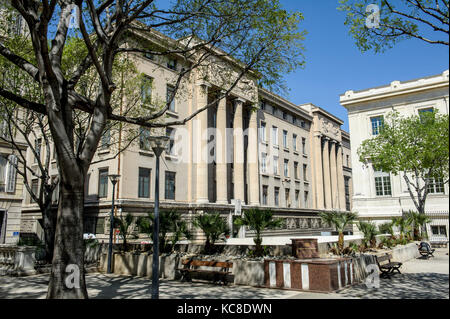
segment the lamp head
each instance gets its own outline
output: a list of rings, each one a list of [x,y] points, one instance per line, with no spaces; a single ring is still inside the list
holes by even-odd
[[[120,178],[120,175],[115,174],[111,174],[107,176],[110,178],[110,179],[112,183],[112,184],[116,184]]]
[[[156,156],[160,156],[164,150],[166,150],[170,141],[170,137],[168,136],[150,136],[149,139],[150,145],[152,149]]]

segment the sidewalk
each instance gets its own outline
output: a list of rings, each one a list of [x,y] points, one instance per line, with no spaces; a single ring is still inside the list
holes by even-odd
[[[377,299],[384,298],[388,299],[409,298],[449,298],[449,262],[448,249],[438,249],[435,254],[436,257],[428,260],[415,259],[404,263],[401,274],[394,275],[391,280],[387,279],[381,279],[379,288],[367,288],[364,283],[335,293],[326,294],[239,286],[230,285],[225,287],[197,282],[191,284],[178,281],[161,281],[160,292],[160,299],[296,299],[346,299],[350,298]],[[151,278],[129,277],[92,273],[86,275],[89,297],[95,299],[147,299],[151,297]],[[48,284],[48,275],[20,277],[0,277],[0,298],[27,299],[45,298]]]

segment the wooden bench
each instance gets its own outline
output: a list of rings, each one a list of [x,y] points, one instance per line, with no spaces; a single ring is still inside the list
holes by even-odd
[[[399,269],[402,265],[402,263],[400,262],[391,262],[392,255],[391,255],[387,253],[385,255],[379,256],[375,256],[377,264],[381,272],[380,278],[381,277],[385,277],[390,279],[390,275],[395,271],[399,273],[401,273]]]
[[[231,272],[230,270],[234,264],[231,262],[211,261],[192,259],[183,259],[182,262],[183,268],[178,269],[181,273],[181,281],[192,282],[191,273],[204,273],[213,275],[213,283],[218,283],[222,282],[226,286],[228,282],[227,277]],[[209,267],[214,268],[214,270],[198,269],[198,267]]]

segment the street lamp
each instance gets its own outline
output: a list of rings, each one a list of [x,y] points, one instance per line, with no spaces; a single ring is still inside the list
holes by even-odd
[[[115,190],[115,186],[118,181],[120,177],[120,175],[115,174],[111,174],[107,176],[111,179],[110,180],[113,185],[112,200],[112,205],[110,219],[110,232],[109,241],[108,258],[107,269],[107,273],[111,273],[111,269],[112,249],[113,232],[114,226],[114,204]]]
[[[149,139],[150,145],[156,157],[155,182],[155,190],[154,213],[153,242],[153,252],[152,275],[152,299],[159,299],[159,158],[162,153],[167,147],[169,143],[170,139],[168,136],[150,136]]]

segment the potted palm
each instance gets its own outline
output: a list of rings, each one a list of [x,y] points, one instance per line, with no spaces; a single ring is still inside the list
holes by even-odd
[[[227,224],[225,220],[221,217],[219,213],[207,213],[195,216],[193,223],[194,226],[200,228],[204,232],[206,239],[205,247],[204,252],[207,254],[211,254],[214,250],[213,248],[215,243],[221,236],[225,236],[229,234],[229,229]]]
[[[261,210],[257,208],[253,208],[244,212],[243,217],[239,216],[235,219],[234,224],[239,227],[243,226],[247,226],[251,229],[255,231],[256,237],[254,238],[255,248],[255,256],[259,257],[263,256],[262,240],[261,235],[262,231],[266,229],[275,228],[281,226],[284,220],[277,218],[273,218],[273,213],[269,210]]]
[[[413,229],[413,236],[414,240],[422,240],[425,234],[422,231],[422,230],[426,224],[431,222],[431,219],[427,216],[425,214],[421,214],[417,212],[411,210],[405,213],[406,212],[404,212],[407,217],[409,223]]]
[[[352,212],[325,211],[318,214],[324,222],[331,226],[334,226],[338,234],[338,240],[337,251],[340,256],[343,252],[344,246],[344,230],[347,226],[352,224],[357,218],[357,214]]]
[[[358,229],[364,234],[363,244],[366,248],[370,247],[371,248],[375,248],[376,246],[376,236],[378,232],[374,223],[369,221],[370,222],[359,221],[358,225]]]

